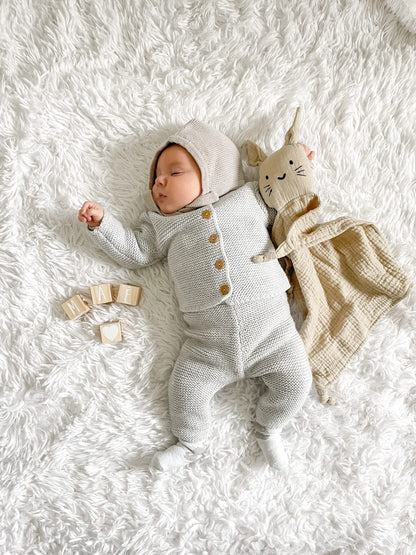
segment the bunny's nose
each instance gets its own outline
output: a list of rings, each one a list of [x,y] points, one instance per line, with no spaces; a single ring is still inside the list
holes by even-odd
[[[277,178],[278,180],[282,180],[286,177],[286,173],[284,173],[282,177],[279,177]]]

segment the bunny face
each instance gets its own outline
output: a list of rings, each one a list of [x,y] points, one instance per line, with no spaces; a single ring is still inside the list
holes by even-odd
[[[298,108],[292,125],[286,134],[284,146],[269,156],[264,153],[259,146],[248,140],[247,145],[247,161],[250,166],[259,166],[259,190],[266,204],[278,211],[295,198],[308,194],[313,194],[313,176],[310,161],[315,153],[298,141],[300,120],[300,108]]]
[[[302,145],[296,144],[294,145],[285,145],[280,149],[272,154],[263,161],[259,168],[259,189],[264,200],[267,205],[278,210],[284,206],[289,200],[307,192],[312,191],[313,177],[310,162]]]

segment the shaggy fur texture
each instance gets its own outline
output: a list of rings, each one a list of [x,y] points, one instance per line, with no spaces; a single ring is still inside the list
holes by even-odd
[[[416,0],[386,0],[387,4],[403,25],[411,32],[416,33]]]
[[[334,392],[339,404],[331,408],[320,404],[313,389],[302,410],[284,430],[282,436],[292,464],[287,476],[269,469],[261,456],[251,423],[261,386],[254,380],[227,387],[214,399],[212,441],[203,456],[194,464],[173,473],[153,475],[147,468],[154,452],[174,442],[169,430],[167,395],[168,376],[183,339],[182,324],[165,263],[135,272],[119,267],[92,246],[87,228],[77,221],[77,211],[85,199],[97,200],[128,225],[133,225],[141,209],[140,193],[147,188],[148,169],[155,150],[167,135],[193,117],[219,127],[239,145],[250,138],[269,153],[279,146],[297,105],[304,106],[303,141],[317,152],[313,170],[327,220],[345,214],[375,222],[385,235],[396,257],[415,280],[416,240],[415,202],[416,36],[405,29],[383,2],[372,0],[309,1],[229,0],[185,2],[118,1],[76,2],[6,0],[0,4],[0,199],[1,388],[0,443],[1,506],[0,552],[14,554],[251,553],[386,554],[415,552],[415,365],[415,291],[377,324],[367,343],[341,377]],[[60,304],[77,293],[87,294],[90,285],[107,282],[142,285],[144,296],[139,308],[118,304],[97,306],[78,321],[67,321]],[[99,324],[119,319],[123,322],[124,342],[106,346],[99,342]]]

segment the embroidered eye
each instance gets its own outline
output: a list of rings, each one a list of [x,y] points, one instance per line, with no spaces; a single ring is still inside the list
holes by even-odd
[[[290,159],[289,164],[293,165],[294,162],[291,160]]]
[[[267,176],[266,174],[265,179],[268,180],[269,178],[268,174]]]

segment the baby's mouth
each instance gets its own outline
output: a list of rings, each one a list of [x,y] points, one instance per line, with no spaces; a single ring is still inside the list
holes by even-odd
[[[284,173],[282,177],[277,177],[278,180],[282,180],[286,177],[286,173]]]

